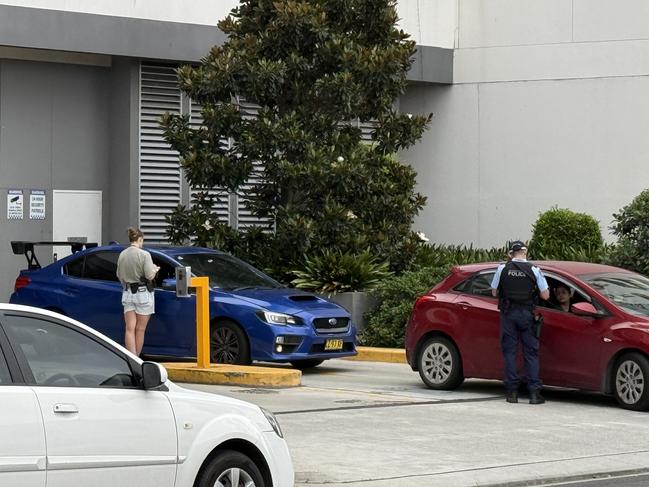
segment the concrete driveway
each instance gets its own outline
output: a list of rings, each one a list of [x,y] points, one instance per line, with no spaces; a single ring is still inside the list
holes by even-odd
[[[286,389],[243,388],[223,386],[185,385],[190,388],[227,395],[258,404],[277,414],[292,453],[298,486],[420,487],[493,485],[541,485],[564,480],[583,480],[649,472],[649,414],[621,410],[612,398],[569,390],[552,389],[544,393],[548,401],[545,405],[513,404],[505,403],[500,382],[469,380],[459,389],[451,392],[432,391],[423,387],[418,375],[402,364],[332,360],[304,375],[301,387]]]

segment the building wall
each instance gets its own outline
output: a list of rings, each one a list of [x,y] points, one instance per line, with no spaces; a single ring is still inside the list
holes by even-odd
[[[104,0],[4,0],[1,4],[24,7],[120,17],[202,25],[215,25],[220,20],[227,16],[230,11],[239,4],[239,0],[115,0],[108,1]],[[420,45],[450,48],[454,48],[457,20],[458,0],[399,0],[397,7],[401,20],[400,24]]]
[[[457,45],[454,54],[453,86],[413,85],[401,101],[401,109],[410,113],[434,112],[433,124],[420,144],[402,156],[419,172],[419,190],[429,197],[428,205],[415,224],[436,242],[489,246],[502,245],[510,238],[530,238],[532,225],[539,213],[556,205],[591,214],[599,220],[604,236],[611,241],[608,229],[614,213],[649,185],[649,165],[645,160],[649,145],[646,135],[649,125],[649,6],[639,1],[565,0],[460,0]]]
[[[107,68],[99,67],[6,60],[0,60],[0,196],[0,295],[1,300],[7,299],[19,270],[25,267],[25,258],[12,255],[9,242],[13,240],[50,240],[52,236],[52,190],[103,190],[105,199],[109,188],[109,108]],[[7,189],[22,189],[26,200],[24,220],[7,221]],[[44,221],[29,220],[28,209],[29,189],[47,190],[46,217]],[[109,206],[105,201],[102,233],[106,234]]]
[[[649,6],[638,0],[617,3],[599,0],[399,0],[400,23],[421,45],[452,49],[452,76],[424,76],[426,64],[415,64],[410,80],[428,80],[428,84],[414,82],[400,101],[401,110],[414,113],[435,112],[431,127],[420,144],[402,155],[419,173],[419,190],[430,198],[427,207],[416,220],[416,228],[427,233],[434,241],[492,246],[514,237],[528,238],[538,213],[556,205],[590,213],[599,219],[605,234],[614,212],[647,186],[649,166],[643,163],[649,108],[645,102],[649,72]],[[122,240],[124,228],[137,220],[138,194],[137,173],[138,57],[164,58],[166,52],[204,52],[195,47],[212,37],[199,37],[190,47],[151,45],[147,55],[138,54],[138,44],[130,42],[126,55],[104,36],[96,42],[108,45],[83,54],[30,50],[37,62],[52,52],[62,64],[6,60],[0,63],[0,185],[3,189],[44,184],[44,189],[106,189],[110,199],[104,224],[104,240]],[[158,22],[209,27],[226,14],[238,1],[118,0],[114,2],[67,0],[25,0],[1,3],[6,6],[29,7],[92,16],[82,18],[112,26],[105,18],[123,20],[143,19],[144,24],[118,24],[134,35],[144,26],[158,32]],[[51,233],[51,224],[24,221],[25,238],[47,238]],[[17,43],[0,49],[0,57],[27,55],[19,47],[49,48],[45,38],[41,44]],[[0,245],[7,245],[16,223],[1,220]],[[421,60],[441,51],[420,50]],[[81,160],[90,165],[87,171],[77,171]],[[0,257],[0,272],[5,269],[6,256]],[[38,162],[50,172],[32,168]],[[37,143],[20,144],[27,138]]]
[[[138,60],[114,57],[110,77],[109,142],[110,146],[108,172],[110,184],[107,199],[110,205],[106,232],[104,232],[104,244],[111,241],[126,242],[128,226],[137,226],[139,217],[139,157],[138,153],[139,111],[139,76],[140,64]]]

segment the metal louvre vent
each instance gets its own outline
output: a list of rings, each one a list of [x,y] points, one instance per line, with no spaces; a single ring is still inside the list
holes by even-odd
[[[177,205],[195,202],[194,196],[200,188],[189,188],[189,195],[182,190],[187,188],[179,162],[179,156],[164,139],[162,130],[159,124],[160,117],[167,112],[175,114],[189,113],[191,126],[198,127],[202,124],[201,110],[199,105],[191,102],[181,93],[174,70],[178,66],[160,63],[142,62],[140,69],[139,157],[139,225],[150,243],[167,243],[165,217],[173,212]],[[235,228],[263,227],[273,232],[274,224],[273,218],[260,218],[252,214],[246,207],[246,194],[252,191],[263,179],[264,170],[263,161],[254,163],[253,172],[238,194],[231,194],[217,188],[209,188],[209,193],[218,195],[219,199],[214,208],[219,220]],[[237,99],[245,119],[253,119],[258,117],[260,107],[241,99]],[[355,121],[349,122],[361,128],[363,141],[369,142],[376,123]],[[224,139],[224,143],[231,147],[232,141]]]
[[[259,184],[263,181],[263,177],[264,167],[262,161],[256,161],[253,165],[253,170],[250,177],[246,183],[242,185],[240,194],[237,199],[237,228],[261,227],[268,228],[272,227],[274,223],[272,219],[268,218],[260,218],[253,214],[247,209],[246,204],[247,199],[244,193],[254,192],[255,186]],[[260,107],[253,103],[248,102],[239,97],[238,102],[244,119],[248,120],[258,118]]]
[[[182,99],[173,65],[142,63],[140,77],[139,151],[139,225],[150,243],[167,243],[165,216],[171,213],[182,200],[182,176],[177,154],[164,139],[162,129],[159,124],[160,117],[166,112],[180,114]]]
[[[139,225],[150,243],[164,243],[168,241],[166,234],[167,226],[165,219],[179,204],[195,202],[194,194],[202,188],[189,188],[189,195],[182,193],[186,185],[179,161],[179,155],[164,139],[162,129],[159,124],[160,118],[166,112],[174,114],[190,113],[190,126],[196,128],[202,125],[201,107],[182,96],[174,70],[177,66],[163,63],[143,62],[140,68],[139,159]],[[245,206],[245,196],[228,193],[217,188],[209,188],[208,193],[218,195],[219,199],[214,208],[219,220],[236,228],[259,226],[267,228],[273,224],[272,220],[256,218]],[[241,190],[250,190],[260,182],[264,167],[260,163],[255,165],[254,174]],[[259,109],[257,105],[239,100],[245,119],[257,118]],[[223,145],[231,146],[232,141],[223,139]]]
[[[257,118],[259,114],[260,106],[250,102],[245,101],[243,98],[238,98],[237,101],[239,105],[240,109],[243,114],[243,118],[247,120]]]
[[[272,227],[274,222],[269,218],[260,218],[252,213],[246,206],[246,202],[248,199],[243,192],[254,192],[256,186],[262,182],[263,169],[263,165],[260,161],[253,164],[253,169],[251,176],[245,184],[241,186],[242,194],[237,197],[237,228],[261,227],[268,228]]]
[[[217,217],[218,221],[226,224],[231,225],[236,221],[236,214],[233,202],[233,196],[224,188],[200,188],[192,187],[190,190],[190,206],[196,202],[195,196],[198,191],[203,191],[218,198],[212,208]],[[190,126],[194,129],[201,127],[203,120],[201,112],[201,106],[191,100],[190,105],[191,109],[190,114]],[[229,149],[231,145],[231,141],[227,139],[221,139],[220,144],[221,148]]]
[[[370,143],[372,142],[372,135],[376,127],[377,123],[376,121],[367,121],[365,122],[357,121],[358,126],[361,130],[361,139],[363,142]]]
[[[368,121],[362,122],[358,119],[348,121],[344,122],[340,122],[337,126],[341,128],[347,126],[358,128],[361,130],[361,134],[360,138],[362,142],[369,144],[372,143],[372,135],[376,127],[377,123],[376,121]]]

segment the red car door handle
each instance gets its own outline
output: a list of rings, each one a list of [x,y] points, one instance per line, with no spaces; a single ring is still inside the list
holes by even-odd
[[[473,306],[468,302],[464,301],[461,301],[456,304],[460,305],[463,309],[467,309]]]

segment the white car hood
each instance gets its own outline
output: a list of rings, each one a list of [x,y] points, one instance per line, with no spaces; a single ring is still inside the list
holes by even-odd
[[[169,390],[167,394],[173,406],[179,402],[188,403],[214,409],[215,414],[223,414],[229,411],[245,416],[252,422],[256,424],[262,431],[273,431],[272,427],[258,406],[248,402],[214,393],[191,390],[180,386],[169,380],[166,384]]]

